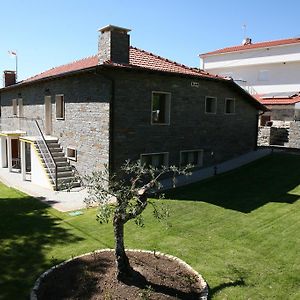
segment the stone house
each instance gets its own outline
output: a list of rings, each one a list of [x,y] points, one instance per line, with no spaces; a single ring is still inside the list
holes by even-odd
[[[111,171],[118,171],[126,159],[134,160],[141,159],[142,163],[156,165],[182,165],[191,163],[200,168],[218,163],[256,149],[259,111],[264,111],[265,107],[231,80],[225,79],[197,69],[190,68],[145,51],[130,46],[128,29],[109,25],[100,29],[99,48],[97,55],[54,68],[18,83],[8,80],[9,84],[0,90],[1,103],[0,154],[0,167],[14,171],[19,170],[23,179],[50,188],[57,188],[64,183],[73,182],[74,169],[81,175],[108,165]]]

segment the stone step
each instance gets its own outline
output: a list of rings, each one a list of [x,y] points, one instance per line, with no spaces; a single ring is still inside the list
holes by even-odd
[[[58,152],[52,152],[51,150],[51,153],[54,159],[60,157],[65,157],[64,153],[62,151]]]
[[[47,143],[47,145],[49,149],[53,148],[60,147],[59,143],[55,143],[51,142],[52,143]]]
[[[58,169],[57,174],[57,178],[66,178],[73,177],[73,175],[74,175],[72,171],[59,171]],[[50,170],[47,170],[48,176],[50,172],[48,171]]]

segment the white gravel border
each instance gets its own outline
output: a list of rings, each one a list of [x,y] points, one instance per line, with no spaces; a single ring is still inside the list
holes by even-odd
[[[163,257],[165,257],[177,262],[181,265],[183,266],[193,274],[195,275],[203,288],[203,292],[202,290],[200,297],[199,295],[199,300],[207,300],[208,298],[208,285],[201,275],[185,262],[177,257],[170,255],[157,251],[153,251],[134,249],[126,249],[126,252],[138,252],[147,253],[158,256]],[[54,270],[63,266],[69,262],[82,257],[103,252],[113,252],[116,250],[108,248],[104,249],[98,250],[80,255],[75,257],[73,257],[59,264],[52,267],[39,276],[39,277],[36,281],[31,291],[30,298],[30,300],[38,300],[37,293],[41,280]]]

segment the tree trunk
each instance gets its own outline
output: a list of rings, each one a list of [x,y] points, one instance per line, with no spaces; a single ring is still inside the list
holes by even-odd
[[[114,223],[115,246],[115,251],[117,270],[117,276],[118,280],[123,280],[127,277],[130,276],[132,269],[129,263],[129,260],[125,252],[124,243],[124,223],[122,219],[115,215],[113,223]]]

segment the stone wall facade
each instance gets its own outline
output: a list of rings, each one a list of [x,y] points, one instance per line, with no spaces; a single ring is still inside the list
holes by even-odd
[[[258,140],[257,142],[258,146],[268,146],[270,145],[271,127],[269,127],[265,126],[267,127],[259,127],[258,134]]]
[[[169,165],[178,165],[180,161],[180,152],[184,150],[203,150],[203,167],[222,162],[256,149],[258,111],[244,93],[224,82],[190,77],[152,72],[125,71],[118,68],[106,68],[99,67],[96,74],[96,70],[71,76],[38,82],[1,91],[2,111],[3,117],[12,115],[12,99],[22,97],[24,105],[24,117],[38,118],[45,124],[45,95],[51,96],[52,110],[52,135],[58,138],[64,150],[68,147],[74,147],[77,151],[77,161],[70,161],[80,173],[84,174],[103,167],[107,163],[117,172],[126,159],[137,160],[144,154],[167,152]],[[153,91],[170,93],[170,125],[151,125],[152,95]],[[65,116],[63,120],[56,119],[55,112],[55,95],[64,95],[65,105]],[[206,96],[217,97],[217,114],[205,114],[205,100]],[[235,99],[235,112],[231,114],[225,114],[225,102],[226,98]]]
[[[289,147],[292,148],[300,148],[300,122],[298,121],[296,122],[292,122],[290,123],[289,136]]]
[[[232,158],[256,149],[257,127],[257,118],[258,112],[240,93],[221,82],[170,75],[160,75],[153,73],[141,73],[120,71],[110,75],[115,77],[115,88],[114,111],[113,157],[115,169],[119,169],[120,165],[128,158],[135,160],[140,158],[140,154],[167,152],[169,157],[169,165],[178,165],[180,160],[180,151],[204,149],[203,163],[204,167]],[[153,91],[171,93],[170,125],[151,125],[151,99]],[[205,114],[205,96],[217,97],[217,114]],[[225,98],[235,98],[235,114],[225,114]],[[214,156],[210,155],[213,151]]]
[[[14,121],[5,118],[12,117],[12,99],[22,98],[24,110],[23,117],[39,119],[39,124],[45,134],[45,95],[51,96],[52,118],[52,136],[57,137],[66,154],[66,147],[71,147],[77,150],[77,161],[70,161],[71,164],[75,166],[79,173],[84,174],[95,169],[102,169],[104,165],[109,163],[109,115],[111,91],[111,85],[110,81],[98,75],[86,73],[81,75],[71,76],[63,78],[59,78],[17,88],[9,89],[1,92],[2,123]],[[65,103],[65,115],[64,119],[56,119],[55,95],[63,95]],[[11,130],[16,129],[12,126]]]

